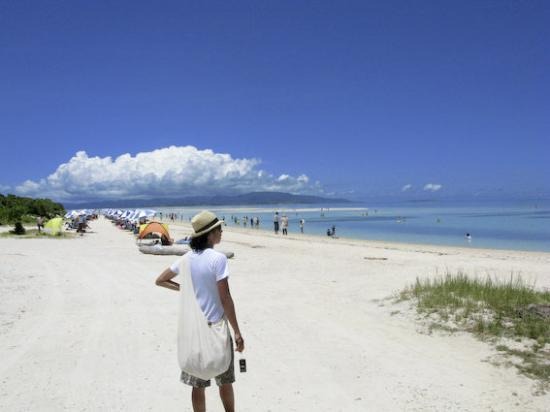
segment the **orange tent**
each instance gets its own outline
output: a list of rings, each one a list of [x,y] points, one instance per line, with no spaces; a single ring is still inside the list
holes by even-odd
[[[153,221],[145,224],[140,225],[138,239],[143,239],[149,234],[155,233],[161,236],[165,236],[167,239],[171,239],[168,231],[168,227],[166,224],[162,224],[158,222]]]

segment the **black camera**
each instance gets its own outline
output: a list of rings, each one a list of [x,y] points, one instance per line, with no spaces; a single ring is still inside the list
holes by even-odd
[[[247,369],[246,364],[246,359],[240,359],[239,362],[240,371],[241,373],[246,372]]]

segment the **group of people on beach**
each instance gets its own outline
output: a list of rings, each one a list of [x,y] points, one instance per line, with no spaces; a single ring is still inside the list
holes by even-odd
[[[278,235],[280,227],[282,230],[282,234],[287,236],[288,232],[288,217],[284,214],[280,217],[278,212],[276,211],[274,215],[273,221],[274,227],[274,233]]]
[[[231,220],[234,224],[239,225],[242,223],[243,227],[247,227],[249,223],[251,228],[259,228],[260,226],[260,220],[258,216],[251,217],[245,216],[244,216],[240,219],[236,216],[231,215]],[[225,216],[223,219],[225,220]]]
[[[86,233],[86,229],[89,229],[89,222],[98,218],[98,214],[92,213],[94,214],[80,214],[72,218],[65,223],[67,229],[75,229],[81,236]],[[37,223],[38,226],[38,220]],[[43,224],[42,227],[43,229]]]
[[[184,219],[184,214],[182,213],[171,212],[166,214],[167,215],[163,215],[163,212],[159,212],[158,214],[158,218],[163,221],[163,217],[172,222],[181,221],[185,220]]]
[[[276,234],[278,234],[281,228],[282,235],[288,235],[289,220],[287,216],[283,212],[283,216],[279,216],[279,212],[276,211],[273,218],[274,232]],[[305,220],[302,217],[299,221],[300,233],[304,233]]]

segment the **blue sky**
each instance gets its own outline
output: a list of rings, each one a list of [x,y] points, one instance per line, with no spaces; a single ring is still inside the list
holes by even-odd
[[[3,156],[0,165],[0,192],[74,200],[271,190],[338,195],[351,198],[457,196],[550,196],[550,3],[543,1],[391,2],[253,1],[247,2],[33,1],[4,1],[0,3],[0,132]]]

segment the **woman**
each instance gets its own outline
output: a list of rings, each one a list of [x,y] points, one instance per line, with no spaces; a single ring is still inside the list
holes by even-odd
[[[187,254],[195,296],[203,313],[209,322],[215,323],[226,317],[234,332],[236,351],[242,352],[244,348],[244,341],[240,331],[232,298],[230,294],[228,282],[229,273],[227,265],[227,259],[225,255],[214,250],[214,246],[220,243],[222,235],[222,222],[212,212],[204,211],[194,216],[191,221],[193,229],[190,245],[192,251]],[[216,382],[219,387],[219,394],[226,411],[234,411],[234,396],[232,384],[235,380],[234,369],[234,357],[232,356],[229,368],[223,373],[215,377]],[[193,411],[205,411],[205,388],[210,386],[210,381],[201,379],[181,371],[181,381],[193,387],[192,392]],[[179,272],[182,257],[168,268],[163,271],[156,281],[157,285],[173,290],[180,291],[180,285],[172,280]]]

